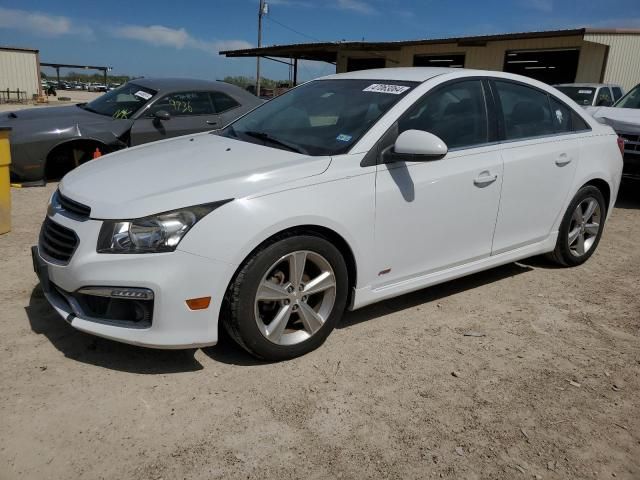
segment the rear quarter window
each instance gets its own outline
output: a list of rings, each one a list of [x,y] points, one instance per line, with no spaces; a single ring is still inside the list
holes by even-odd
[[[569,133],[589,130],[590,128],[582,118],[572,109],[557,99],[551,96],[550,98],[550,102],[552,113],[552,121],[554,125],[554,128],[557,133]]]

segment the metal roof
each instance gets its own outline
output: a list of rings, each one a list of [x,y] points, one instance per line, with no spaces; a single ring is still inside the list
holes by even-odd
[[[24,47],[4,46],[0,46],[0,50],[7,51],[17,51],[34,53],[38,53],[39,51],[40,50],[29,48]]]
[[[522,39],[575,36],[583,36],[587,34],[640,34],[640,29],[603,29],[579,28],[573,29],[541,31],[458,37],[396,41],[373,42],[355,41],[304,43],[267,46],[268,47],[221,51],[219,53],[228,57],[246,57],[267,56],[336,62],[338,50],[357,50],[361,51],[398,50],[406,46],[432,44],[456,43],[460,46],[484,46],[489,42]]]

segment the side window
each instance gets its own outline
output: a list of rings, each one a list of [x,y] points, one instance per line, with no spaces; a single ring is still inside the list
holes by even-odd
[[[572,109],[550,95],[551,108],[552,110],[552,119],[556,132],[561,133],[577,132],[586,130],[590,130],[590,128],[584,120]]]
[[[568,107],[557,100],[551,96],[552,122],[553,122],[555,131],[559,133],[567,133],[573,131],[572,126],[572,110]]]
[[[591,127],[574,111],[571,112],[572,116],[572,127],[573,131],[580,131],[591,130]]]
[[[236,107],[240,105],[236,100],[225,94],[220,92],[210,92],[211,99],[213,103],[216,113],[221,113]]]
[[[488,123],[486,105],[483,88],[480,80],[469,80],[459,82],[439,88],[421,99],[398,121],[399,133],[413,129],[426,131],[438,136],[445,142],[450,149],[455,148],[468,147],[488,143]]]
[[[185,116],[213,114],[214,113],[208,92],[180,92],[167,95],[158,100],[149,110],[148,115],[153,116],[158,110],[165,110],[173,116]]]
[[[510,82],[494,81],[503,113],[506,140],[514,140],[554,134],[555,130],[547,94],[527,86]]]
[[[622,89],[618,87],[612,87],[613,94],[614,98],[614,101],[616,101],[620,99],[623,96]]]
[[[608,87],[603,87],[599,89],[598,96],[596,100],[596,106],[611,106],[613,103],[613,99],[610,91]]]

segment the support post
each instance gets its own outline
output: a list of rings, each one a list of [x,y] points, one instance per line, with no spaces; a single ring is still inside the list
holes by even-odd
[[[298,60],[299,59],[295,58],[293,64],[293,87],[297,86],[298,72]]]
[[[262,19],[265,12],[265,0],[260,0],[259,8],[258,27],[258,48],[261,48],[262,44]],[[260,97],[261,80],[260,65],[260,54],[255,58],[257,59],[256,72],[256,96]]]
[[[104,84],[106,88],[107,86],[107,69],[105,68],[103,72],[104,74]]]
[[[57,81],[58,86],[59,86],[60,80],[60,67],[56,67],[56,71]]]

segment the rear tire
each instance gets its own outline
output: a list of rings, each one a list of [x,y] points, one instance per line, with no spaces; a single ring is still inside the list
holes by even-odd
[[[588,260],[595,251],[603,233],[606,216],[607,208],[603,195],[598,188],[588,185],[579,190],[569,205],[561,223],[555,249],[547,256],[553,261],[561,266],[570,267],[580,265]]]
[[[227,307],[222,321],[227,331],[236,342],[254,356],[271,361],[290,359],[308,353],[321,345],[332,331],[342,315],[346,305],[348,290],[348,276],[346,264],[339,250],[326,239],[308,235],[280,237],[258,249],[245,261],[228,290],[226,299]]]

